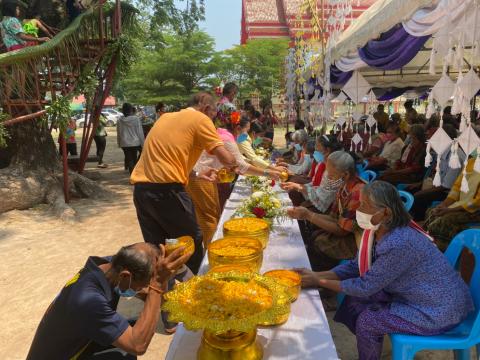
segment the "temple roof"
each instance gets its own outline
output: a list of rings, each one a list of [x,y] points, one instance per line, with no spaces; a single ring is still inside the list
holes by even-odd
[[[242,24],[241,43],[244,44],[250,39],[263,38],[288,38],[293,39],[297,31],[303,30],[308,38],[311,33],[310,17],[304,17],[303,25],[300,27],[297,17],[300,7],[304,0],[242,0]],[[352,13],[352,17],[356,18],[372,4],[376,0],[360,0],[354,1]],[[325,5],[325,18],[328,18],[331,9]],[[320,8],[321,0],[317,0]]]

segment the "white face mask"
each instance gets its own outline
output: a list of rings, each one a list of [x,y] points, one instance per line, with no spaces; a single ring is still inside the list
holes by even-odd
[[[356,213],[356,220],[359,227],[365,230],[371,230],[376,231],[380,227],[380,223],[376,225],[373,225],[371,221],[372,219],[378,212],[374,214],[367,214],[363,212],[357,210]]]

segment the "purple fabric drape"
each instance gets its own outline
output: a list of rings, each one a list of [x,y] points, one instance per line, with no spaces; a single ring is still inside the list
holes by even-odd
[[[333,64],[330,68],[330,83],[333,85],[342,85],[346,84],[351,77],[353,73],[353,71],[345,72],[343,72],[336,67],[337,66]]]
[[[318,79],[315,77],[316,78],[311,77],[308,81],[309,84],[313,85],[313,89],[308,95],[308,100],[310,100],[315,96],[315,92],[316,90],[320,90],[320,97],[324,96],[323,95],[323,90],[322,86],[318,83]]]
[[[378,97],[377,98],[378,101],[388,101],[396,98],[404,94],[407,90],[411,90],[413,88],[411,87],[407,87],[403,88],[392,88],[386,91],[385,93]]]
[[[409,63],[416,55],[423,46],[430,36],[416,37],[407,33],[401,24],[399,24],[386,32],[381,34],[380,38],[375,40],[371,40],[363,47],[358,50],[360,58],[371,67],[386,70],[394,70],[399,69]]]

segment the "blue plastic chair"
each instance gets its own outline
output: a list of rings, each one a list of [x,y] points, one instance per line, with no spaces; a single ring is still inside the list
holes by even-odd
[[[396,186],[397,190],[401,190],[403,191],[407,189],[407,184],[399,184]]]
[[[361,164],[357,164],[356,167],[357,171],[359,174],[365,171],[365,170],[368,165],[368,160],[364,160]]]
[[[392,344],[392,360],[410,360],[414,358],[415,353],[424,350],[455,350],[456,359],[463,360],[470,360],[470,348],[476,345],[477,353],[477,359],[480,359],[480,249],[480,230],[470,229],[458,234],[452,241],[445,254],[451,265],[458,269],[458,261],[463,249],[466,248],[472,252],[475,258],[475,268],[469,285],[475,306],[475,311],[470,314],[466,320],[465,320],[455,328],[441,335],[433,336],[419,336],[399,334],[394,334],[390,335]]]
[[[398,192],[407,212],[410,211],[414,203],[414,196],[410,193],[406,191],[398,191]]]
[[[362,171],[359,175],[362,179],[369,183],[373,182],[376,179],[377,175],[374,171],[368,170]]]

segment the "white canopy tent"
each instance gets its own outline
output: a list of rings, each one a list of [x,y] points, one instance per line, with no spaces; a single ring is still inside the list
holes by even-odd
[[[478,0],[378,0],[343,32],[338,39],[331,38],[327,48],[325,59],[319,56],[314,61],[325,62],[325,70],[333,63],[339,70],[345,72],[358,70],[374,88],[433,86],[440,78],[443,71],[456,79],[461,68],[465,73],[470,67],[480,62],[480,15],[476,10],[479,4]],[[381,70],[370,67],[359,57],[358,49],[366,45],[368,41],[376,39],[383,33],[393,28],[396,24],[401,24],[407,33],[416,37],[431,35],[431,37],[410,62],[399,69],[393,70]],[[311,77],[312,73],[308,68],[304,77]]]
[[[353,72],[352,76],[345,85],[338,86],[354,100],[366,92],[368,88],[380,88],[431,87],[427,117],[435,112],[434,101],[442,108],[453,97],[452,114],[463,114],[460,129],[461,134],[455,139],[450,139],[443,129],[441,119],[439,128],[428,143],[425,165],[429,166],[432,160],[430,150],[440,154],[451,148],[449,167],[460,168],[457,152],[460,146],[468,156],[477,149],[475,171],[480,172],[480,140],[474,131],[471,116],[471,101],[480,89],[480,78],[474,69],[480,62],[480,0],[378,0],[345,31],[337,39],[331,38],[325,57],[315,60],[324,62],[325,76],[323,86],[326,93],[323,97],[325,108],[332,98],[330,80],[332,64],[336,67],[335,80],[340,79],[337,69],[342,73]],[[468,192],[469,186],[466,179],[466,164],[465,162],[461,191]],[[440,186],[440,161],[437,161],[434,185]],[[393,68],[402,63],[402,68],[392,70],[383,70],[370,66],[366,63],[379,64],[385,68]],[[368,42],[391,30],[389,34],[379,42]],[[404,59],[395,58],[394,52],[388,53],[390,49],[399,51],[398,56],[406,55]],[[368,44],[367,53],[362,49],[363,59],[359,50]],[[405,44],[400,44],[399,37],[405,39]],[[425,43],[424,36],[431,36]],[[416,42],[417,47],[409,46]],[[394,36],[399,29],[398,38]]]

